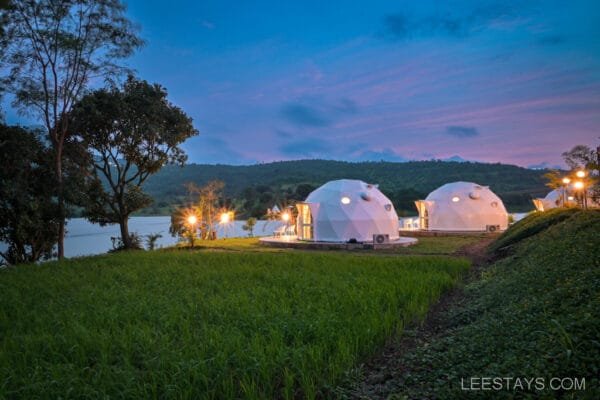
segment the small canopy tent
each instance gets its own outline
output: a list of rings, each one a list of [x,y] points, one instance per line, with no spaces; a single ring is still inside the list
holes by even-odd
[[[420,218],[420,226],[422,230],[443,231],[502,231],[506,229],[508,224],[508,215],[501,199],[492,192],[488,187],[469,182],[454,182],[443,185],[429,194],[425,200],[420,200],[415,202]]]
[[[374,185],[358,180],[343,179],[329,182],[310,193],[305,202],[298,204],[297,233],[300,240],[331,242],[346,242],[354,239],[359,242],[368,242],[373,240],[373,235],[378,234],[388,235],[390,240],[398,239],[399,226],[398,217],[390,200]]]

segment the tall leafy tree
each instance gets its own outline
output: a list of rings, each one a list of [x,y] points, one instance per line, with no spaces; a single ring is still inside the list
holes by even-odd
[[[198,134],[189,117],[179,108],[171,104],[167,99],[167,92],[159,85],[136,79],[130,76],[121,88],[103,89],[97,90],[85,96],[73,109],[71,115],[71,129],[85,147],[90,150],[91,167],[96,178],[94,187],[86,205],[86,213],[90,220],[101,224],[119,223],[121,232],[121,239],[125,248],[133,248],[128,226],[128,221],[130,214],[149,205],[152,199],[142,191],[142,186],[148,177],[157,172],[166,164],[184,164],[188,157],[179,145],[189,138]]]
[[[22,128],[0,124],[0,158],[3,164],[0,170],[0,241],[7,243],[7,249],[0,253],[4,263],[13,264],[36,261],[42,258],[51,258],[56,240],[60,221],[55,200],[55,182],[51,173],[52,167],[48,162],[49,152],[40,139],[39,134]]]
[[[53,155],[58,204],[61,221],[58,226],[58,258],[64,257],[64,243],[66,208],[65,204],[64,157],[68,131],[68,115],[74,105],[81,97],[91,81],[112,80],[124,71],[117,62],[133,53],[143,43],[137,34],[137,30],[125,16],[125,5],[119,0],[20,0],[8,2],[8,7],[0,12],[4,30],[0,36],[0,62],[9,73],[3,77],[3,87],[14,94],[14,105],[23,112],[37,116],[44,126],[53,151]]]

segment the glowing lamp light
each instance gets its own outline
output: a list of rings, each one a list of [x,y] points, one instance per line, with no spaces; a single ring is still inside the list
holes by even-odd
[[[455,203],[460,201],[460,198],[458,196],[454,196],[453,198],[452,196],[452,202],[456,202]]]
[[[187,217],[187,222],[191,225],[195,225],[197,222],[197,217],[195,215],[191,215]]]
[[[584,183],[581,181],[576,181],[574,184],[574,188],[578,190],[580,190],[584,188]]]
[[[346,205],[349,204],[350,204],[351,200],[349,197],[345,196],[341,198],[341,203]]]
[[[586,172],[583,170],[581,170],[576,172],[576,176],[579,178],[584,178],[586,176]]]
[[[567,185],[568,184],[569,184],[571,180],[567,177],[566,177],[562,179],[563,184]]]
[[[290,214],[288,212],[284,212],[281,216],[281,218],[284,222],[288,222],[290,219]]]
[[[568,196],[568,198],[566,198],[570,201],[573,201],[574,199],[574,197],[572,196]]]
[[[226,224],[230,222],[231,218],[231,216],[229,212],[225,212],[220,215],[220,223],[222,224]]]

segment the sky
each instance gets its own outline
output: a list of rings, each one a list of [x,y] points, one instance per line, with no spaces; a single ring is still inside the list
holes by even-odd
[[[600,1],[311,1],[182,1],[128,0],[128,17],[140,26],[140,33],[147,43],[129,62],[141,78],[164,85],[171,101],[192,117],[200,135],[183,144],[192,163],[248,164],[281,160],[316,158],[355,161],[450,159],[508,163],[531,167],[563,165],[560,154],[577,144],[600,145]]]

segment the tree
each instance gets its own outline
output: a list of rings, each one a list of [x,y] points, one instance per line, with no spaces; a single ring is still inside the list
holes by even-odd
[[[589,171],[599,171],[600,167],[600,161],[598,153],[598,150],[594,150],[587,146],[583,145],[576,145],[570,150],[562,153],[562,156],[568,166],[573,170],[580,169],[585,169]]]
[[[244,225],[243,224],[242,229],[249,232],[249,236],[252,237],[253,237],[253,230],[256,224],[257,220],[257,219],[253,217],[249,217],[246,221]]]
[[[0,241],[8,244],[8,249],[0,254],[6,264],[14,264],[37,261],[42,258],[51,258],[57,238],[58,226],[60,220],[55,199],[55,183],[52,177],[52,167],[48,162],[49,151],[43,145],[38,133],[29,131],[19,127],[11,127],[0,124],[0,158],[3,164],[0,170]]]
[[[188,237],[192,244],[197,231],[200,230],[200,238],[204,240],[208,240],[216,238],[216,230],[215,225],[219,219],[219,215],[223,210],[223,197],[224,182],[216,180],[208,182],[205,186],[200,187],[193,183],[185,184],[190,198],[190,205],[177,207],[171,217],[170,233],[174,236],[184,237]],[[194,223],[190,225],[189,220],[190,215],[194,217]]]
[[[121,88],[99,89],[85,96],[73,109],[71,115],[71,130],[80,140],[82,145],[90,150],[91,167],[96,178],[85,209],[86,216],[93,222],[104,224],[116,223],[120,224],[121,238],[125,249],[133,248],[128,227],[128,221],[130,214],[149,205],[152,200],[142,189],[143,184],[149,176],[157,172],[166,164],[174,164],[183,165],[187,158],[186,153],[178,146],[187,139],[198,134],[189,117],[179,108],[168,102],[166,90],[159,85],[136,79],[130,76]]]
[[[216,238],[216,230],[215,225],[219,219],[219,215],[223,208],[223,196],[224,182],[217,180],[213,180],[201,187],[199,187],[193,183],[189,183],[186,185],[190,195],[197,197],[195,208],[200,228],[201,235],[201,239],[211,239]]]
[[[150,233],[145,236],[146,238],[147,249],[151,251],[155,249],[157,240],[161,238],[162,238],[162,234],[158,233]]]
[[[15,95],[14,105],[23,112],[37,116],[43,124],[53,151],[54,170],[60,219],[57,230],[58,240],[58,257],[63,259],[66,211],[65,198],[64,171],[63,167],[65,143],[68,133],[68,115],[76,101],[80,99],[91,80],[112,80],[124,71],[115,61],[130,56],[142,43],[134,26],[124,17],[125,7],[120,0],[22,0],[9,2],[7,9],[0,12],[4,30],[0,36],[0,63],[9,72],[2,80],[4,88]]]
[[[564,186],[563,180],[564,176],[562,172],[558,170],[551,170],[545,174],[544,173],[543,178],[547,181],[546,186],[552,189],[555,189],[560,188]]]
[[[200,212],[194,207],[184,207],[182,206],[175,209],[171,216],[171,224],[169,230],[170,234],[175,237],[186,238],[189,242],[191,247],[193,247],[199,226],[198,223]],[[192,223],[190,223],[190,217],[192,217]]]

